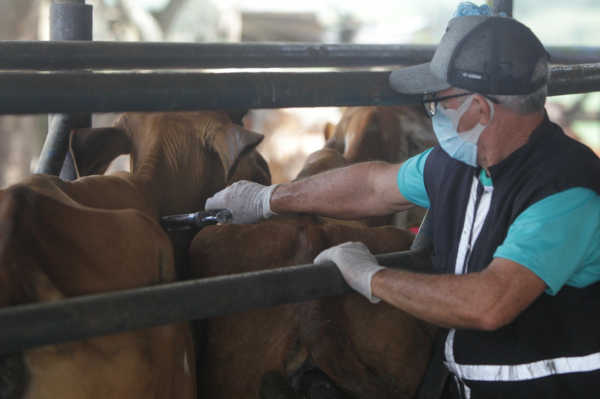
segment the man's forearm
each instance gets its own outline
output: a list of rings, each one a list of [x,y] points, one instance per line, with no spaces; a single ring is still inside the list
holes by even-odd
[[[374,295],[418,318],[445,327],[490,330],[496,329],[510,322],[539,296],[546,288],[545,282],[528,269],[518,263],[500,258],[496,258],[485,271],[463,275],[429,275],[389,269],[378,272],[372,278],[371,287]]]
[[[380,162],[369,162],[329,171],[293,183],[280,185],[274,192],[271,198],[271,210],[276,213],[296,212],[301,213],[310,213],[340,219],[356,219],[389,214],[413,207],[414,205],[408,203],[399,205],[397,201],[399,194],[394,177],[390,171],[391,166]],[[386,174],[390,175],[391,183],[386,185],[377,184],[377,179],[387,179]]]
[[[374,295],[418,318],[444,327],[453,328],[485,329],[485,322],[481,317],[482,313],[481,308],[485,305],[480,301],[475,301],[474,298],[484,298],[486,293],[482,292],[484,288],[475,282],[479,274],[460,275],[427,275],[389,269],[378,272],[374,275],[372,281],[372,289]],[[464,289],[466,285],[472,286],[475,291],[470,293]],[[465,284],[467,279],[472,280],[472,284]]]

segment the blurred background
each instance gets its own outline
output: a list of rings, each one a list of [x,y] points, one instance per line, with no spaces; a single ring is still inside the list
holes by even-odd
[[[454,0],[306,0],[302,1],[242,0],[87,0],[94,8],[94,40],[107,41],[237,42],[304,42],[386,44],[437,44],[443,35],[447,23],[460,1]],[[244,120],[247,128],[268,136],[259,149],[271,166],[274,183],[288,181],[296,174],[308,154],[322,147],[325,141],[323,131],[328,123],[336,125],[342,113],[340,108],[307,108],[303,109],[255,110]],[[600,0],[514,0],[514,17],[530,27],[545,45],[580,46],[600,46]],[[47,115],[31,116],[0,116],[0,190],[19,181],[34,171],[47,130]],[[561,125],[568,133],[600,153],[600,93],[550,97],[547,107],[550,118]],[[0,0],[0,40],[49,40],[49,0]],[[111,126],[117,115],[101,114],[93,116],[93,126]],[[110,170],[128,169],[128,159],[119,157]]]

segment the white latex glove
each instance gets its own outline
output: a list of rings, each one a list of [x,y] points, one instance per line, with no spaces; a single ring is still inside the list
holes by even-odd
[[[372,276],[379,271],[387,268],[378,265],[377,261],[364,244],[359,242],[348,242],[343,244],[330,248],[322,252],[315,258],[314,263],[322,263],[328,261],[335,262],[342,274],[345,280],[350,286],[368,299],[373,303],[378,303],[381,299],[373,295],[371,289],[371,284]]]
[[[221,191],[217,193],[206,201],[205,210],[216,210],[225,209],[229,211],[232,216],[230,222],[236,224],[250,224],[258,222],[261,219],[276,215],[270,208],[270,201],[271,195],[277,185],[266,186],[252,182],[244,180],[237,182]]]

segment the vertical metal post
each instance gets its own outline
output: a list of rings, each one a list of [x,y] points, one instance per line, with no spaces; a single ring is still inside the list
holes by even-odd
[[[513,0],[493,0],[493,12],[496,13],[504,12],[507,16],[512,18],[513,16]]]
[[[416,399],[439,399],[448,378],[449,372],[444,363],[441,355],[435,352],[435,347],[443,347],[441,344],[446,335],[439,329],[435,339],[433,355],[426,373],[414,397]],[[433,254],[434,247],[433,242],[433,222],[430,211],[428,209],[416,236],[410,251],[414,251],[426,249]]]
[[[58,114],[49,116],[49,131],[35,172],[58,175],[65,180],[73,180],[77,178],[72,157],[69,151],[69,136],[71,129],[91,127],[91,114]],[[92,20],[93,6],[85,4],[85,0],[53,0],[50,9],[50,40],[55,41],[83,40],[92,41]]]
[[[416,251],[426,249],[433,253],[434,248],[433,243],[433,223],[431,217],[430,211],[428,210],[425,215],[422,222],[418,232],[412,245],[410,249],[413,251]]]

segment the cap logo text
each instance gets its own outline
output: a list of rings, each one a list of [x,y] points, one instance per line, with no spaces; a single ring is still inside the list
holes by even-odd
[[[467,78],[476,79],[480,80],[484,78],[480,75],[472,73],[464,72],[461,73],[462,77]]]

